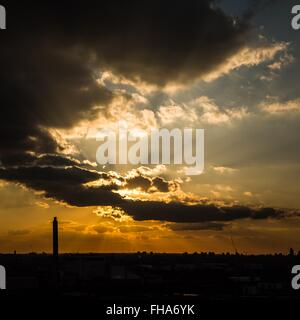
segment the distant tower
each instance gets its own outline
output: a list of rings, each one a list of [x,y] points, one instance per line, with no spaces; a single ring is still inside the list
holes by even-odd
[[[57,217],[54,217],[53,224],[53,257],[56,258],[58,257],[58,224]]]

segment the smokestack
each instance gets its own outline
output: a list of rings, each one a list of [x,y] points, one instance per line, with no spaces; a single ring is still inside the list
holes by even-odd
[[[57,217],[54,217],[53,224],[53,257],[56,258],[58,257],[58,224]]]

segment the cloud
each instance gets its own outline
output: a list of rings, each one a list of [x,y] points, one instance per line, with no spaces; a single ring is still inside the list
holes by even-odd
[[[30,165],[24,166],[0,167],[0,179],[20,184],[25,186],[33,190],[43,193],[44,197],[49,198],[63,202],[73,206],[118,206],[125,201],[117,191],[124,189],[140,189],[145,192],[153,193],[157,192],[166,193],[178,187],[178,182],[170,180],[166,181],[163,177],[144,175],[138,170],[129,171],[127,175],[122,176],[115,172],[100,172],[95,169],[84,161],[80,161],[72,158],[55,155],[44,155],[35,158]],[[150,169],[146,173],[152,173]]]
[[[147,192],[153,192],[157,191],[162,192],[168,192],[173,184],[176,182],[172,181],[166,181],[166,180],[162,178],[157,176],[155,177],[144,176],[137,172],[137,175],[125,179],[126,183],[124,187],[127,188],[132,189],[139,188]]]
[[[144,177],[135,170],[127,176],[122,176],[113,172],[106,173],[77,166],[73,166],[61,167],[62,160],[57,163],[57,158],[53,158],[54,162],[59,166],[35,166],[0,168],[0,179],[21,184],[33,190],[41,192],[45,198],[49,198],[69,205],[78,207],[97,206],[110,208],[106,213],[100,208],[100,215],[104,218],[110,217],[116,215],[115,219],[132,218],[139,221],[150,220],[154,220],[183,223],[186,222],[192,223],[201,222],[223,222],[248,218],[255,219],[278,218],[282,216],[282,212],[273,208],[265,209],[255,209],[241,206],[223,207],[211,204],[207,204],[203,203],[199,200],[193,202],[193,205],[186,203],[167,197],[172,190],[178,188],[178,182],[174,181],[167,181],[160,177]],[[166,194],[165,199],[169,198],[168,202],[153,200],[133,200],[122,197],[118,192],[124,188],[141,188],[150,193],[158,191]],[[229,186],[218,185],[216,189],[220,190],[233,191]],[[46,158],[48,161],[52,157]],[[156,190],[151,190],[154,186]]]
[[[99,179],[103,176],[96,171],[92,171],[77,167],[66,167],[68,168],[50,167],[51,166],[45,167],[34,166],[32,167],[17,167],[6,169],[0,168],[0,176],[9,181],[16,181],[22,183],[35,189],[43,189],[43,184],[48,182],[53,183],[68,184],[83,184],[94,180]]]
[[[94,226],[93,229],[97,234],[102,234],[108,232],[113,231],[113,228],[111,228],[104,226]]]
[[[133,233],[131,232],[137,233],[141,233],[155,231],[159,229],[156,227],[151,226],[135,225],[123,225],[118,227],[119,232],[124,233]]]
[[[256,47],[247,46],[241,47],[239,51],[235,54],[231,56],[225,61],[211,72],[207,74],[203,77],[204,80],[209,82],[217,79],[218,78],[242,67],[250,67],[257,66],[263,63],[269,62],[274,60],[279,53],[283,54],[283,57],[280,57],[279,60],[269,65],[269,68],[272,69],[272,64],[274,69],[276,62],[277,66],[277,69],[281,69],[285,65],[290,64],[293,60],[292,56],[287,53],[289,43],[283,42],[276,42],[276,43],[260,45]]]
[[[136,170],[141,174],[142,174],[146,176],[156,176],[164,173],[168,170],[167,169],[165,165],[157,165],[152,168],[147,167],[143,166],[140,167]]]
[[[247,20],[238,20],[228,16],[216,6],[215,1],[209,0],[198,1],[194,0],[187,2],[181,0],[165,1],[133,1],[126,3],[120,0],[114,0],[109,2],[99,3],[87,3],[83,2],[79,5],[73,5],[71,13],[68,1],[62,1],[59,5],[47,0],[41,3],[31,2],[35,10],[28,4],[14,4],[6,9],[15,12],[10,24],[20,36],[29,35],[34,27],[39,24],[39,30],[34,29],[35,35],[34,39],[40,41],[42,37],[47,36],[47,42],[55,42],[59,45],[77,45],[92,52],[95,59],[101,64],[102,68],[129,79],[141,79],[149,83],[164,84],[170,81],[182,81],[189,80],[209,72],[238,50],[244,43],[245,34],[248,30]],[[19,26],[28,26],[20,30]],[[28,21],[35,21],[31,26]],[[55,23],[52,22],[55,14]]]
[[[213,167],[213,170],[218,173],[221,174],[229,174],[233,173],[237,171],[237,169],[231,168],[229,167],[219,166],[217,167]]]
[[[177,224],[179,223],[169,224],[168,224],[165,226],[174,231],[200,231],[204,230],[221,231],[227,225],[223,223],[211,222],[207,222],[205,223],[183,223]]]
[[[283,215],[281,211],[271,208],[254,209],[242,206],[224,207],[218,207],[214,205],[203,205],[205,204],[188,205],[177,202],[166,203],[153,201],[131,201],[130,200],[122,204],[122,209],[134,218],[134,220],[142,221],[147,220],[156,220],[181,223],[189,222],[190,223],[217,221],[224,222],[249,218],[256,219],[277,218]]]
[[[197,118],[203,123],[218,125],[219,124],[229,123],[233,120],[242,119],[248,115],[247,109],[243,107],[237,108],[231,108],[221,107],[216,104],[214,100],[206,96],[199,96],[199,97],[189,102],[188,106],[193,109],[198,116]]]
[[[151,179],[146,177],[140,176],[137,176],[127,179],[126,183],[126,187],[127,187],[130,189],[140,188],[146,191],[151,187],[152,183],[151,184]]]
[[[80,165],[80,161],[76,159],[66,156],[64,156],[56,154],[42,154],[36,159],[35,164],[39,166],[63,166],[61,167],[70,166],[78,166]]]
[[[50,207],[48,203],[41,201],[36,201],[35,204],[37,206],[44,209],[48,209]]]
[[[56,153],[63,150],[47,129],[53,127],[60,128],[73,126],[79,119],[92,117],[95,106],[108,104],[113,95],[106,89],[98,85],[93,76],[92,69],[88,64],[88,57],[83,56],[71,49],[67,50],[53,45],[46,46],[41,43],[33,43],[31,48],[22,48],[25,44],[12,36],[16,44],[4,43],[0,55],[0,66],[2,71],[0,77],[2,85],[0,89],[2,112],[0,130],[0,159],[3,164],[10,165],[20,163],[24,164],[30,156],[29,152],[38,154],[43,153]],[[22,51],[22,59],[18,59],[18,52]],[[20,48],[13,47],[20,44]],[[31,39],[25,38],[29,43]]]
[[[84,185],[85,183],[106,177],[109,177],[104,173],[100,173],[77,167],[69,167],[65,168],[55,167],[44,167],[32,166],[34,167],[0,168],[0,176],[5,180],[22,184],[31,189],[43,192],[45,197],[64,202],[71,205],[80,207],[85,206],[117,204],[121,201],[121,197],[112,191],[117,187],[112,184],[100,186],[90,187]]]
[[[295,61],[295,57],[287,52],[286,50],[283,55],[276,61],[268,65],[268,68],[273,71],[281,70],[284,67],[294,62]]]
[[[285,102],[270,102],[272,103],[265,102],[259,105],[259,109],[260,108],[264,111],[271,114],[280,114],[290,112],[299,112],[300,110],[300,98],[296,98],[298,99],[290,100],[289,100]]]
[[[183,108],[183,106],[173,105],[169,105],[171,106],[161,106],[157,112],[157,116],[160,120],[163,125],[167,125],[171,124],[175,122],[196,120],[197,117],[196,114],[193,114],[193,110],[188,110],[190,109]]]
[[[175,182],[169,182],[164,179],[160,177],[157,177],[152,180],[153,185],[158,191],[163,192],[168,192],[170,188],[170,184],[172,184]]]

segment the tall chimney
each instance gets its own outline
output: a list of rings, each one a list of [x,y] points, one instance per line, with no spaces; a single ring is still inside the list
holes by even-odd
[[[54,217],[53,224],[53,257],[56,258],[58,257],[58,224],[57,217]]]

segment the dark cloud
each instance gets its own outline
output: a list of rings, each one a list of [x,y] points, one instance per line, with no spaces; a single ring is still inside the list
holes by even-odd
[[[240,48],[244,43],[244,38],[247,27],[244,23],[236,23],[213,5],[214,1],[204,0],[176,1],[132,1],[128,2],[118,1],[107,2],[101,7],[102,13],[101,23],[95,23],[99,20],[97,12],[82,18],[94,22],[93,27],[95,28],[94,36],[99,28],[103,28],[106,32],[99,35],[99,46],[97,44],[98,60],[115,73],[134,80],[138,78],[147,82],[163,85],[171,81],[187,82],[201,76],[212,70]],[[94,39],[89,32],[86,37],[94,45]],[[101,42],[109,43],[104,47]]]
[[[160,177],[156,177],[152,178],[153,177],[144,176],[144,175],[140,173],[137,176],[125,179],[126,183],[125,187],[132,189],[139,188],[143,190],[143,191],[154,192],[158,191],[167,193],[170,189],[170,185],[172,185],[176,182],[170,181],[170,182]],[[154,189],[150,188],[154,187]]]
[[[71,205],[80,207],[84,206],[119,205],[122,199],[118,194],[113,192],[117,187],[113,184],[100,186],[87,186],[83,184],[105,178],[106,180],[109,176],[105,173],[100,173],[82,168],[78,167],[68,167],[64,168],[51,166],[45,167],[32,166],[34,167],[17,167],[6,169],[0,168],[0,177],[5,180],[20,183],[31,189],[44,192],[45,197],[64,202]]]
[[[114,94],[96,81],[101,71],[110,70],[116,74],[131,79],[140,79],[147,82],[163,85],[171,81],[189,81],[212,70],[242,46],[247,25],[242,22],[236,22],[217,8],[212,0],[134,1],[113,0],[104,2],[82,1],[73,5],[68,1],[55,2],[51,1],[3,1],[9,16],[8,29],[1,33],[0,76],[1,117],[0,122],[0,160],[3,166],[28,165],[34,160],[33,154],[60,153],[63,149],[49,133],[48,128],[69,128],[82,119],[92,118],[113,99]],[[166,191],[166,186],[159,184]]]
[[[94,53],[100,67],[109,69],[116,73],[132,79],[139,78],[148,82],[162,84],[171,81],[185,81],[202,75],[216,67],[243,45],[245,33],[248,29],[248,25],[243,21],[237,21],[230,17],[217,8],[215,1],[211,0],[167,0],[163,1],[155,0],[133,0],[124,2],[120,0],[98,2],[84,1],[72,5],[67,1],[62,1],[55,3],[49,1],[8,4],[8,9],[11,13],[10,29],[17,33],[28,35],[30,31],[34,31],[33,41],[46,37],[48,43],[56,42],[56,46],[63,47],[76,45],[81,48]],[[61,71],[70,71],[65,65]],[[69,60],[72,64],[72,55]]]
[[[49,186],[45,195],[47,197],[57,199],[73,206],[81,207],[92,206],[119,206],[123,203],[123,199],[119,194],[112,192],[112,188],[108,186],[95,187],[77,186],[72,186],[68,185],[67,187],[60,185],[54,184]]]
[[[273,208],[263,208],[257,211],[254,211],[252,217],[254,219],[264,219],[284,216],[284,211],[282,210],[277,210]]]
[[[215,221],[225,222],[230,221],[249,218],[253,219],[280,218],[284,212],[273,209],[254,209],[242,206],[224,207],[218,207],[214,205],[206,205],[202,204],[192,205],[187,205],[182,203],[176,202],[167,203],[154,201],[133,201],[127,200],[121,207],[136,220],[140,221],[149,220],[156,220],[181,223],[187,223],[185,222],[193,223]]]
[[[227,222],[240,219],[257,219],[280,218],[285,216],[285,212],[271,208],[267,208],[255,209],[243,206],[221,207],[200,203],[192,205],[173,201],[168,203],[156,201],[129,200],[122,197],[116,192],[124,187],[116,185],[115,179],[125,182],[133,188],[144,187],[147,179],[147,188],[154,185],[153,180],[157,182],[158,177],[153,179],[141,176],[134,179],[134,183],[130,185],[127,180],[113,173],[105,173],[87,169],[79,166],[61,166],[64,161],[53,156],[45,157],[47,163],[51,162],[51,166],[37,166],[0,168],[0,179],[22,184],[31,189],[43,192],[45,197],[64,202],[70,205],[79,207],[90,206],[111,206],[120,208],[137,221],[154,220],[183,223]],[[106,183],[96,183],[88,184],[88,183],[102,181]],[[66,158],[66,163],[73,160]],[[166,183],[161,177],[159,181]]]
[[[152,181],[153,186],[159,191],[162,192],[168,192],[170,188],[170,184],[174,183],[173,182],[169,182],[160,177],[155,177]]]
[[[80,165],[80,161],[76,159],[69,157],[63,156],[56,154],[45,154],[38,157],[35,162],[37,166],[76,166]]]
[[[17,167],[6,169],[0,168],[0,177],[5,180],[19,182],[34,189],[42,190],[47,189],[46,186],[47,182],[55,182],[63,185],[72,184],[82,184],[102,178],[102,174],[95,171],[90,171],[82,168],[76,167],[59,168],[49,167],[41,167],[35,166],[33,167]]]
[[[3,165],[23,164],[31,161],[28,151],[38,153],[54,153],[62,151],[63,147],[57,144],[46,128],[66,128],[72,126],[82,119],[91,118],[112,100],[114,94],[96,81],[100,71],[110,70],[116,74],[131,79],[140,79],[150,83],[163,85],[170,81],[189,81],[212,70],[242,46],[247,26],[242,22],[236,22],[217,8],[212,0],[189,0],[155,1],[135,0],[127,1],[113,0],[111,1],[81,1],[75,4],[65,1],[54,2],[50,1],[3,1],[9,16],[8,29],[1,33],[0,74],[1,119],[0,124],[0,159]]]
[[[37,47],[36,52],[27,51],[23,53],[21,60],[16,56],[14,60],[10,51],[5,54],[1,52],[0,57],[0,66],[2,71],[0,75],[1,86],[0,90],[2,115],[0,122],[0,154],[2,163],[9,165],[23,163],[23,158],[28,151],[38,153],[54,153],[62,150],[45,128],[50,127],[69,127],[81,119],[89,117],[95,106],[109,101],[111,93],[99,86],[92,77],[90,70],[84,68],[82,61],[76,60],[72,61],[72,57],[62,57],[60,52],[54,58],[51,54],[51,48],[45,53],[40,52]]]
[[[152,183],[151,179],[150,178],[140,175],[130,178],[129,177],[126,181],[126,187],[128,187],[130,189],[140,188],[144,191],[146,191],[151,187]]]

